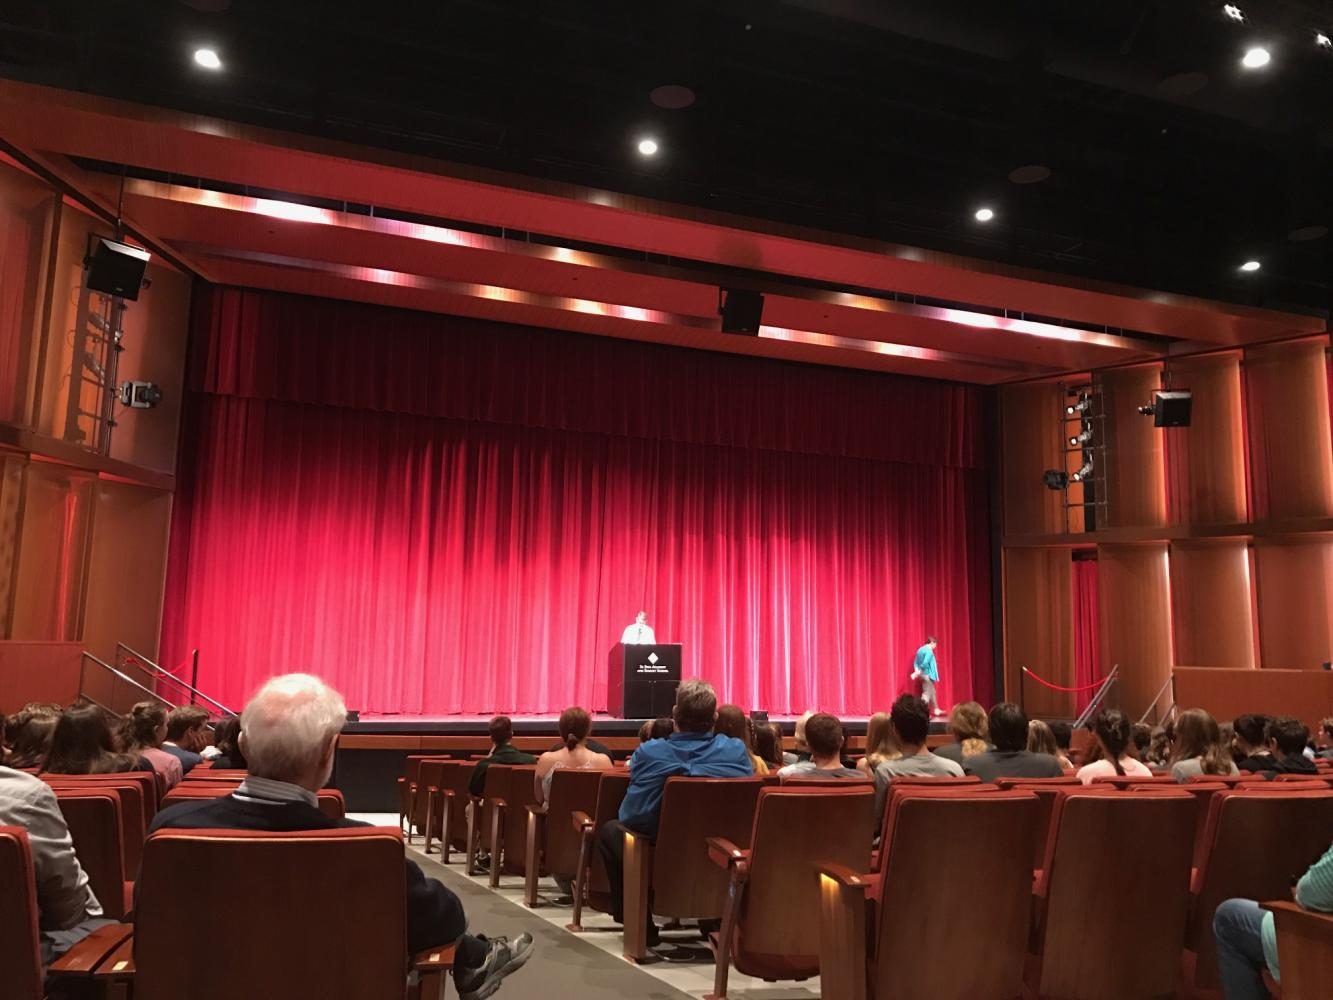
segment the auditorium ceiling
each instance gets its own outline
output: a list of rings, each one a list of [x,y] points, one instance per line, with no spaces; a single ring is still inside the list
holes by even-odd
[[[13,0],[0,13],[0,135],[8,160],[58,180],[105,215],[117,209],[141,240],[209,280],[694,347],[994,384],[1325,331],[1329,303],[1333,137],[1333,55],[1314,41],[1333,4],[1282,2],[1247,5],[1236,23],[1217,4],[1185,0],[1088,5],[941,0],[888,4],[854,0],[651,4],[487,2],[389,5],[229,0],[77,3]],[[717,312],[720,287],[765,294],[759,337],[720,333]],[[1273,56],[1259,77],[1239,64],[1240,53],[1260,41]],[[219,55],[217,71],[191,58],[204,45]]]

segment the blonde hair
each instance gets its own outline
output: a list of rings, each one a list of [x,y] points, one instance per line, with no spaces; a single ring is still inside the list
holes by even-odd
[[[807,710],[798,719],[795,724],[794,731],[794,744],[798,752],[809,752],[809,748],[805,734],[806,724],[811,717],[816,713],[812,710]]]
[[[869,767],[873,768],[882,761],[899,759],[903,756],[894,739],[890,716],[886,713],[880,712],[872,715],[868,722],[865,749],[865,758]]]
[[[1030,752],[1045,754],[1055,757],[1061,756],[1060,751],[1053,732],[1047,723],[1041,720],[1033,720],[1029,721],[1026,749]]]
[[[956,704],[951,711],[947,728],[961,746],[961,755],[965,758],[985,753],[988,747],[988,720],[985,711],[980,704],[974,701]]]

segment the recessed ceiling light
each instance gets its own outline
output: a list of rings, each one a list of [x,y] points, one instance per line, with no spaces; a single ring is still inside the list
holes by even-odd
[[[637,150],[642,156],[649,157],[656,155],[659,149],[657,141],[651,138],[642,138],[637,145]]]
[[[1257,272],[1261,267],[1261,263],[1256,260],[1248,260],[1241,265],[1240,264],[1239,270],[1243,272],[1250,273]]]
[[[1269,52],[1266,48],[1259,46],[1248,48],[1243,56],[1241,62],[1244,67],[1250,69],[1255,69],[1262,68],[1268,65],[1271,60],[1271,56]]]
[[[1245,16],[1241,9],[1236,4],[1225,4],[1223,7],[1223,12],[1226,17],[1237,22],[1244,22]]]
[[[1333,40],[1326,34],[1322,32],[1316,32],[1315,39],[1316,45],[1323,48],[1333,48]]]
[[[974,214],[974,218],[980,222],[990,222],[994,217],[995,213],[990,207],[981,207]]]
[[[195,50],[193,54],[194,62],[200,67],[211,70],[220,70],[222,66],[221,60],[217,52],[211,48],[203,47]]]

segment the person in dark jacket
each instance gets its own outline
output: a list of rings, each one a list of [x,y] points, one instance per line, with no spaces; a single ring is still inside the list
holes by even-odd
[[[1271,719],[1267,727],[1268,747],[1270,754],[1271,766],[1262,769],[1254,768],[1256,772],[1266,774],[1270,779],[1278,774],[1297,774],[1316,775],[1319,770],[1311,759],[1305,756],[1309,733],[1308,727],[1293,717],[1284,716]]]
[[[469,781],[469,790],[473,796],[480,797],[484,791],[486,771],[490,764],[519,765],[536,763],[536,756],[518,750],[512,745],[513,733],[512,722],[509,717],[501,715],[491,719],[487,729],[493,745],[492,754],[476,763]]]
[[[963,759],[962,764],[965,774],[976,775],[984,782],[992,782],[1001,777],[1047,778],[1063,776],[1063,769],[1058,759],[1050,754],[1027,751],[1029,720],[1021,707],[1013,703],[1004,702],[996,705],[990,710],[988,718],[988,731],[995,749]]]
[[[337,737],[347,716],[343,698],[317,678],[303,673],[275,677],[263,686],[242,713],[240,745],[249,763],[249,774],[232,795],[183,803],[159,811],[148,832],[169,828],[215,828],[280,832],[366,826],[356,820],[327,818],[319,809],[316,794],[331,775]],[[460,899],[437,880],[426,877],[414,862],[405,859],[408,946],[412,953],[451,943],[455,945],[454,983],[462,1000],[479,1000],[492,994],[503,979],[527,962],[533,947],[531,936],[525,933],[512,941],[467,933],[467,919]]]

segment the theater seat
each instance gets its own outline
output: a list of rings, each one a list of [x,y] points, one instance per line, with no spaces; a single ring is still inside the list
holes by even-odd
[[[1179,785],[1176,779],[1169,774],[1154,774],[1150,776],[1112,775],[1103,775],[1095,777],[1091,784],[1094,788],[1108,786],[1120,789],[1129,789],[1135,787],[1158,786],[1169,787]]]
[[[427,759],[430,755],[409,755],[405,758],[404,775],[397,779],[399,798],[399,825],[406,830],[407,841],[410,845],[414,831],[412,818],[415,814],[416,801],[419,785],[419,772],[421,760]]]
[[[486,845],[490,855],[490,887],[498,887],[499,879],[500,855],[503,849],[503,814],[504,802],[509,786],[509,770],[512,765],[490,764],[485,771],[483,793],[479,800],[475,799],[468,818],[468,839],[466,869],[468,875],[476,874],[476,859],[482,845]]]
[[[134,1000],[234,1000],[239,996],[346,998],[361,1000],[403,1000],[408,957],[402,832],[391,828],[359,828],[287,833],[223,830],[161,830],[147,840],[132,949],[122,945],[102,977],[111,981],[132,979]],[[411,961],[421,975],[420,996],[440,997],[453,956],[452,946],[430,949]],[[182,894],[209,904],[189,907],[189,919],[182,919]]]
[[[824,1000],[852,1000],[863,997],[982,998],[999,1000],[1020,995],[1031,898],[1033,840],[1037,834],[1038,801],[1030,791],[996,789],[982,796],[957,787],[904,789],[893,804],[891,824],[884,834],[885,870],[878,877],[834,864],[821,864],[819,926],[821,993]]]
[[[657,840],[625,832],[623,954],[632,961],[641,962],[648,956],[647,927],[652,913],[671,918],[718,919],[722,914],[729,884],[727,874],[712,862],[707,841],[711,837],[724,838],[743,850],[749,847],[757,799],[763,781],[757,778],[722,778],[672,777],[665,782]]]
[[[830,864],[854,871],[867,871],[874,818],[874,788],[871,782],[794,783],[782,788],[764,787],[759,791],[749,850],[720,837],[708,839],[710,860],[727,872],[729,884],[720,933],[716,939],[716,967],[713,1000],[725,1000],[731,962],[742,974],[767,980],[803,980],[820,973],[819,938],[811,932],[810,915],[818,912],[820,897],[819,865]]]
[[[153,787],[153,782],[118,774],[88,776],[82,775],[47,775],[42,778],[56,790],[63,788],[82,789],[102,789],[115,791],[121,803],[122,845],[124,870],[129,875],[138,872],[141,862],[142,845],[152,816],[145,796],[156,794],[147,790]]]
[[[467,807],[470,801],[469,781],[475,765],[466,760],[450,760],[443,765],[440,775],[440,783],[433,792],[434,800],[430,807],[433,824],[438,816],[437,829],[441,844],[441,863],[450,865],[452,850],[467,851]],[[427,850],[429,854],[430,844],[428,836]]]
[[[69,829],[75,852],[106,917],[117,920],[123,919],[131,908],[132,882],[127,880],[122,841],[121,802],[115,790],[60,787],[54,789],[59,807]]]
[[[574,891],[572,920],[567,929],[577,932],[582,932],[581,917],[584,904],[603,912],[610,910],[609,884],[603,860],[599,851],[593,850],[597,832],[606,823],[618,817],[620,807],[628,789],[630,777],[625,769],[617,768],[610,771],[601,772],[596,803],[596,811],[591,814],[576,810],[571,817],[571,827],[579,839],[579,860]]]
[[[542,871],[574,880],[578,869],[580,840],[572,822],[575,813],[592,814],[596,809],[597,797],[603,771],[577,768],[562,768],[555,771],[551,780],[549,802],[544,806],[533,803],[527,806],[527,828],[525,832],[525,904],[531,908],[539,905],[538,882]]]
[[[1117,1000],[1175,995],[1189,901],[1189,881],[1195,800],[1176,786],[1140,791],[1088,787],[1060,790],[1054,805],[1047,857],[1034,894],[1035,917],[1032,937],[1037,946],[1028,971],[1028,983],[1043,997],[1076,997],[1082,1000]],[[1145,914],[1151,914],[1151,931],[1143,933]]]
[[[187,785],[183,783],[170,790],[163,801],[163,809],[183,802],[222,797],[235,792],[238,786],[227,782],[198,782]],[[317,791],[317,801],[319,810],[331,819],[341,819],[345,817],[346,810],[344,797],[339,789],[325,789]]]
[[[1040,870],[1044,864],[1051,825],[1051,819],[1054,802],[1060,788],[1076,787],[1081,784],[1076,777],[1053,777],[1051,778],[999,778],[995,783],[1000,790],[1021,789],[1034,793],[1038,798],[1038,810],[1037,833],[1034,839],[1033,867],[1034,871]]]
[[[537,804],[538,799],[535,790],[535,765],[512,765],[506,789],[502,818],[503,826],[502,870],[507,874],[526,875],[526,849],[528,822],[528,807]],[[492,865],[492,880],[498,877],[497,866]]]
[[[1333,915],[1306,910],[1289,901],[1273,901],[1261,904],[1274,913],[1279,965],[1281,972],[1281,1000],[1326,1000],[1333,989]]]

